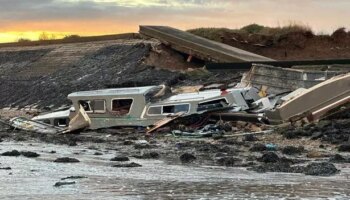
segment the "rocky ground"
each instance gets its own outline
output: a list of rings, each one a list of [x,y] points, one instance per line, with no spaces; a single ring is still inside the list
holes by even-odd
[[[66,199],[94,199],[98,196],[132,199],[153,198],[174,198],[178,199],[199,198],[233,198],[232,192],[234,197],[263,199],[290,196],[294,198],[332,198],[347,199],[350,195],[347,185],[350,183],[350,150],[349,135],[350,121],[344,113],[336,117],[330,117],[316,124],[300,125],[286,125],[275,127],[244,122],[219,122],[217,125],[225,134],[205,138],[175,137],[170,131],[183,128],[182,124],[172,124],[147,137],[144,130],[129,128],[99,130],[94,132],[84,131],[78,134],[58,135],[47,135],[16,131],[0,125],[0,186],[5,184],[8,190],[0,192],[0,196],[8,197],[13,195],[14,190],[23,195],[32,199],[40,199],[43,195],[54,200],[64,194]],[[18,189],[30,184],[30,190]]]
[[[225,135],[216,135],[211,138],[202,138],[174,137],[167,128],[166,128],[150,137],[146,137],[144,131],[137,129],[109,129],[96,132],[85,132],[75,135],[46,135],[20,132],[9,130],[1,132],[0,136],[1,140],[20,141],[37,141],[62,145],[75,146],[79,144],[91,144],[91,148],[95,149],[97,154],[108,148],[117,148],[121,158],[116,159],[126,159],[132,157],[143,159],[160,159],[165,161],[185,164],[190,163],[202,165],[233,167],[245,167],[256,172],[276,172],[303,173],[307,175],[328,176],[336,174],[342,169],[335,168],[334,163],[350,163],[350,151],[349,134],[350,123],[349,119],[339,119],[335,120],[324,120],[317,124],[313,124],[302,127],[293,127],[289,126],[281,128],[269,127],[262,125],[243,122],[226,122]],[[260,130],[260,134],[248,134],[250,132]],[[226,128],[232,126],[231,130]]]

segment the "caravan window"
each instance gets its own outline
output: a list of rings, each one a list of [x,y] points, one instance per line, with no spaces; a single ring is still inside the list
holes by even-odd
[[[189,104],[181,104],[179,105],[163,106],[163,114],[174,114],[179,112],[183,112],[187,113],[189,110]]]
[[[226,99],[224,98],[220,99],[219,99],[206,102],[200,103],[199,102],[197,110],[198,112],[200,111],[211,110],[221,108],[228,106],[228,103]]]
[[[129,114],[133,101],[133,99],[115,99],[113,100],[112,101],[112,112],[120,116]]]
[[[91,104],[92,109],[94,113],[105,113],[106,109],[105,102],[105,100],[93,100]]]
[[[105,102],[105,100],[80,100],[79,103],[84,109],[87,113],[105,113],[106,109]]]
[[[69,124],[69,119],[63,118],[58,118],[60,119],[55,119],[54,121],[54,125],[60,127],[67,127]]]
[[[153,106],[149,108],[147,113],[150,115],[159,115],[174,114],[179,112],[183,112],[188,113],[190,108],[190,105],[188,104],[180,104],[178,105],[171,105],[157,106]]]
[[[89,100],[80,100],[79,103],[83,108],[86,112],[91,112],[92,111],[91,107],[90,102]]]

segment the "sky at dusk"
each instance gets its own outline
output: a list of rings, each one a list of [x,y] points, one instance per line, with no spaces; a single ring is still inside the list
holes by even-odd
[[[73,34],[83,35],[95,35],[112,34],[138,31],[138,25],[165,25],[172,26],[182,29],[187,29],[201,27],[217,27],[238,28],[252,23],[256,23],[268,26],[282,26],[291,23],[299,23],[310,26],[317,33],[329,33],[340,27],[350,28],[350,0],[0,0],[0,42],[9,42],[16,41],[20,38],[27,38],[33,40],[38,39],[38,35],[44,31],[57,37]]]

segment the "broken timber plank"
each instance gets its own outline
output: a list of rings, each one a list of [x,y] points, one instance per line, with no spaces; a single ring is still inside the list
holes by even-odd
[[[167,117],[155,123],[153,128],[149,129],[147,132],[147,134],[149,134],[165,125],[178,118],[182,116],[183,114],[184,116],[184,112],[181,112],[177,113],[173,115]]]
[[[163,43],[168,45],[172,48],[176,50],[190,55],[206,61],[221,62],[231,62],[254,61],[274,61],[272,59],[243,50],[221,43],[197,36],[193,34],[173,28],[165,26],[140,26],[140,34],[160,40]]]

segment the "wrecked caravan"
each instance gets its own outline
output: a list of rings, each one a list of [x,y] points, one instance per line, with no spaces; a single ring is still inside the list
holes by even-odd
[[[74,108],[71,108],[67,110],[61,110],[50,113],[37,116],[31,119],[37,121],[38,121],[55,126],[60,127],[68,127],[70,121],[69,114],[70,116],[70,112],[74,111]]]
[[[212,90],[193,93],[189,93],[173,95],[169,95],[165,94],[164,86],[149,86],[145,87],[123,88],[76,92],[67,96],[72,101],[74,109],[78,111],[81,105],[91,120],[90,129],[95,129],[122,126],[140,126],[144,127],[152,125],[170,115],[174,115],[180,113],[187,115],[202,113],[213,110],[228,108],[234,108],[237,110],[245,110],[249,108],[245,99],[254,99],[250,88],[235,89],[231,89],[223,91],[219,90]],[[70,118],[74,117],[76,114],[74,111],[70,113]]]

